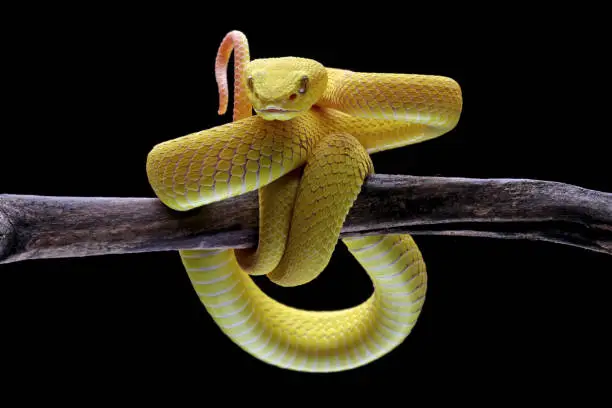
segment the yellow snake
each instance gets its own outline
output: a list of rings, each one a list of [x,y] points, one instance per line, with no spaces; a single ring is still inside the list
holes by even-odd
[[[418,247],[409,235],[379,235],[342,240],[374,282],[374,293],[364,304],[338,311],[305,311],[279,303],[262,292],[249,275],[264,275],[281,286],[303,285],[319,276],[330,260],[343,223],[366,178],[374,169],[368,154],[428,140],[450,131],[458,122],[462,107],[461,89],[455,81],[446,77],[410,74],[364,73],[326,67],[314,60],[294,57],[250,59],[247,39],[243,33],[234,30],[225,36],[218,51],[215,68],[220,98],[219,114],[225,113],[228,102],[227,68],[230,55],[234,52],[234,121],[155,145],[147,159],[147,175],[154,192],[164,204],[175,210],[184,211],[258,189],[260,207],[259,240],[257,249],[181,250],[180,255],[194,288],[206,309],[223,332],[242,349],[264,362],[287,369],[312,372],[331,372],[352,369],[372,362],[400,345],[414,327],[425,299],[427,280],[425,265]]]

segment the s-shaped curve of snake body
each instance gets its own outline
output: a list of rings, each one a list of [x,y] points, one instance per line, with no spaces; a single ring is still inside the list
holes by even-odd
[[[297,309],[271,299],[253,281],[249,275],[264,275],[281,286],[303,285],[319,276],[330,260],[344,221],[366,178],[374,169],[368,154],[428,140],[452,130],[458,122],[462,107],[461,89],[455,81],[446,77],[410,74],[364,73],[326,67],[314,60],[292,57],[250,60],[247,38],[240,31],[232,31],[225,36],[218,51],[215,69],[220,98],[219,114],[225,113],[228,101],[227,67],[230,56],[234,51],[234,105],[232,122],[157,144],[147,157],[147,175],[155,193],[165,205],[180,212],[255,190],[259,193],[259,241],[256,249],[180,250],[180,255],[194,288],[206,309],[223,332],[242,349],[264,362],[288,369],[313,372],[330,372],[352,369],[369,363],[385,355],[404,341],[416,323],[425,298],[427,283],[426,268],[418,247],[409,235],[383,235],[341,239],[373,281],[374,291],[370,298],[358,306],[337,311],[310,311]]]

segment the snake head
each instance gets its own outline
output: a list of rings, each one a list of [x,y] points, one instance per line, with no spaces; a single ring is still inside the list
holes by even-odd
[[[324,66],[316,61],[308,59],[292,57],[284,57],[282,58],[256,59],[249,63],[244,76],[246,83],[247,95],[256,113],[264,119],[269,120],[289,120],[308,110],[316,103],[323,93],[327,85],[327,72]]]

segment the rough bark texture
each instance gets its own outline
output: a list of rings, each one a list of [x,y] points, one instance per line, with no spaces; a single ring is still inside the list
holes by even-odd
[[[533,180],[448,178],[387,175],[374,175],[368,178],[344,225],[341,237],[383,233],[399,233],[472,236],[549,241],[612,254],[612,194],[561,183]],[[178,212],[168,209],[156,198],[107,198],[0,195],[0,263],[42,258],[72,257],[199,248],[242,248],[256,245],[258,218],[257,192],[253,192],[187,212]]]

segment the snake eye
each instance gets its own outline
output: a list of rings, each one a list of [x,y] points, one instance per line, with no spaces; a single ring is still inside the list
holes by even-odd
[[[247,84],[249,88],[249,89],[253,90],[253,77],[251,76],[250,75],[247,79]]]
[[[301,79],[300,83],[300,87],[298,91],[300,94],[304,94],[306,91],[308,86],[308,82],[309,80],[307,76],[303,76]]]

